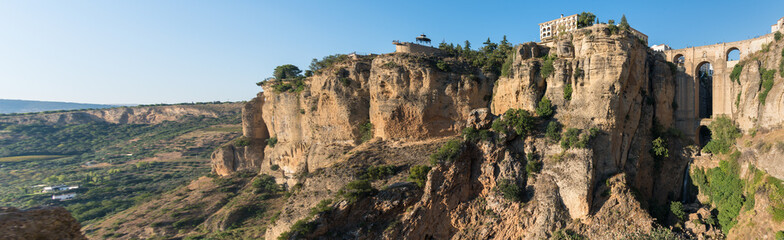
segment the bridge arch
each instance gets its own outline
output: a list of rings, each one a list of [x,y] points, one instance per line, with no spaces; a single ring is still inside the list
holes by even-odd
[[[684,64],[686,59],[685,58],[683,54],[676,54],[672,60],[673,63],[680,65]]]
[[[708,61],[703,61],[698,64],[695,70],[696,75],[695,80],[697,81],[698,91],[699,96],[698,100],[699,118],[711,118],[713,114],[713,73],[714,69],[712,64]]]
[[[740,57],[741,53],[738,47],[732,47],[728,48],[725,54],[725,60],[728,61],[736,61],[740,59]]]
[[[710,130],[707,126],[703,125],[702,125],[697,129],[698,135],[698,139],[700,148],[702,148],[711,140],[712,134]]]

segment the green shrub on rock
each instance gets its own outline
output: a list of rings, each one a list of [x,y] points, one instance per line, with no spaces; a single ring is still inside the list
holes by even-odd
[[[354,202],[369,195],[373,194],[376,190],[372,186],[368,180],[357,180],[350,182],[346,185],[340,190],[338,191],[338,195],[343,197],[350,202]]]
[[[261,174],[263,175],[260,175],[252,182],[252,186],[257,189],[258,189],[262,192],[267,193],[275,193],[279,191],[280,190],[280,186],[276,183],[274,177],[271,176],[266,174]]]
[[[523,197],[522,195],[523,193],[522,189],[514,180],[506,179],[501,179],[496,186],[496,190],[503,195],[503,197],[511,201],[517,202],[521,202]]]
[[[435,165],[441,162],[452,162],[457,159],[457,158],[461,152],[464,145],[462,140],[457,139],[452,139],[447,142],[436,152],[430,155],[430,161],[431,165]]]
[[[667,146],[667,142],[663,139],[660,136],[652,141],[652,148],[651,150],[655,158],[660,159],[664,158],[669,157],[669,152]]]
[[[485,141],[490,139],[491,137],[490,132],[487,130],[478,130],[472,127],[465,127],[462,132],[462,136],[464,140],[470,142]]]
[[[359,133],[360,139],[361,142],[365,142],[370,140],[372,139],[374,134],[373,129],[373,124],[370,122],[365,122],[367,123],[361,125],[359,129]]]
[[[539,173],[541,170],[543,166],[543,163],[534,159],[528,159],[528,163],[526,165],[526,172],[529,174],[535,173]]]
[[[395,167],[391,165],[382,165],[380,166],[372,166],[368,168],[365,172],[362,177],[362,179],[375,180],[379,180],[395,174]]]
[[[554,61],[558,58],[552,55],[548,55],[544,57],[544,59],[542,65],[540,69],[540,73],[542,78],[546,78],[553,74],[554,70],[555,72],[554,65]]]
[[[550,100],[546,97],[544,97],[539,101],[537,109],[536,107],[536,112],[539,117],[547,118],[551,117],[554,113],[552,104]]]
[[[424,165],[416,165],[411,167],[409,171],[409,175],[408,179],[414,182],[420,187],[424,187],[428,172],[432,169],[428,166]]]
[[[673,201],[670,205],[670,210],[673,215],[680,221],[685,221],[686,219],[686,215],[684,211],[683,205],[681,202],[677,201]]]
[[[547,126],[545,136],[549,139],[555,142],[556,142],[560,141],[561,137],[561,124],[556,121],[551,121]]]
[[[564,149],[569,149],[574,146],[576,145],[579,140],[579,136],[580,130],[576,128],[568,128],[561,138],[561,147]]]
[[[760,68],[761,77],[762,81],[761,91],[759,94],[758,99],[759,97],[759,102],[763,105],[765,105],[768,93],[769,93],[772,88],[774,84],[774,76],[777,70],[773,69],[768,70],[764,68]]]
[[[267,139],[266,140],[267,146],[274,147],[277,143],[278,141],[276,137],[271,137]]]
[[[492,127],[493,130],[499,133],[506,133],[506,129],[511,128],[514,130],[517,135],[526,136],[534,131],[535,119],[528,110],[516,109],[509,109],[503,114],[502,118],[497,119],[493,122]]]
[[[740,83],[739,78],[742,71],[744,65],[739,63],[734,66],[732,71],[730,75],[730,78],[732,82],[737,82],[739,85]]]
[[[735,139],[741,136],[739,129],[735,125],[730,119],[725,116],[720,116],[713,121],[709,126],[712,136],[711,134],[712,139],[706,144],[702,150],[711,153],[718,153],[725,154],[729,152],[731,147],[734,145]]]

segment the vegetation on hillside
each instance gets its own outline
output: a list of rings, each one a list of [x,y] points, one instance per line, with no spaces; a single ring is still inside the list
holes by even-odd
[[[722,231],[726,233],[737,223],[737,217],[746,199],[743,195],[744,184],[739,175],[739,166],[737,160],[741,153],[735,152],[725,160],[720,161],[719,167],[710,169],[706,172],[701,169],[695,169],[692,174],[695,184],[699,187],[700,192],[708,196],[710,201],[714,203],[718,210],[718,218]]]
[[[740,137],[741,135],[739,130],[734,123],[730,119],[725,116],[719,116],[709,125],[712,135],[711,134],[712,139],[706,144],[702,150],[711,153],[720,153],[725,154],[729,152],[734,144],[736,138]]]
[[[543,118],[551,118],[554,113],[554,107],[553,107],[551,102],[547,97],[543,97],[539,102],[537,107],[536,110],[537,116]]]
[[[510,179],[502,179],[497,183],[496,190],[505,198],[511,201],[516,202],[521,202],[523,199],[523,190],[514,180]]]
[[[482,47],[477,50],[471,49],[471,43],[466,40],[464,46],[451,44],[444,42],[440,43],[438,48],[451,56],[456,57],[465,61],[487,73],[492,73],[499,75],[508,76],[513,52],[513,45],[503,35],[503,39],[498,43],[491,42],[489,38],[484,42]]]
[[[0,159],[14,160],[0,163],[4,171],[0,171],[0,199],[5,205],[24,208],[40,205],[58,205],[66,207],[79,222],[85,223],[125,209],[190,181],[209,172],[208,157],[215,147],[240,135],[239,130],[226,124],[238,124],[240,120],[238,113],[217,118],[203,117],[187,117],[175,122],[168,121],[158,124],[115,124],[100,122],[75,125],[54,125],[32,124],[28,125],[4,124],[0,132],[0,156],[8,156]],[[42,187],[60,184],[80,187],[66,192],[78,194],[75,199],[61,202],[52,200],[52,195],[64,192],[41,193]],[[176,157],[154,159],[150,158],[166,152]]]
[[[540,69],[540,74],[542,78],[546,78],[552,75],[555,70],[554,65],[554,61],[557,60],[557,57],[553,55],[546,55],[543,59],[542,65]]]
[[[319,60],[315,58],[311,60],[311,65],[310,63],[309,68],[310,74],[307,70],[305,75],[308,76],[312,74],[316,74],[321,73],[322,70],[330,67],[337,63],[342,62],[348,60],[348,56],[344,54],[336,54],[332,55],[326,56]]]
[[[430,161],[431,165],[436,165],[442,162],[453,162],[459,156],[462,151],[464,146],[464,142],[458,139],[453,139],[448,141],[436,152],[430,155]]]
[[[463,129],[462,134],[463,139],[468,142],[472,142],[485,141],[490,140],[492,137],[491,132],[485,129],[479,130],[478,130],[472,127],[468,127]]]
[[[731,81],[740,84],[739,78],[742,71],[744,65],[740,63],[739,63],[734,66],[730,76]]]
[[[535,119],[528,110],[518,109],[508,109],[501,118],[496,119],[492,124],[492,129],[498,133],[506,133],[510,129],[514,131],[518,135],[522,136],[526,136],[534,130]]]
[[[168,121],[158,124],[151,125],[141,124],[116,124],[101,122],[64,126],[39,124],[21,125],[9,125],[4,130],[17,137],[7,138],[0,138],[0,157],[9,156],[32,155],[76,155],[90,152],[94,152],[97,157],[107,158],[109,162],[121,161],[129,159],[117,155],[132,154],[137,158],[142,157],[150,157],[159,152],[170,151],[174,149],[158,149],[157,142],[165,141],[192,131],[219,124],[238,124],[240,120],[238,115],[231,115],[218,118],[201,117],[187,117],[181,121],[176,122]],[[211,150],[201,151],[193,156],[208,157]],[[108,147],[112,148],[102,151],[97,151]]]
[[[428,172],[431,170],[431,167],[424,165],[416,165],[411,167],[409,171],[409,175],[408,179],[413,182],[417,184],[417,186],[422,187],[424,187]]]
[[[774,84],[774,78],[776,71],[775,69],[766,69],[761,67],[760,70],[761,78],[762,82],[760,92],[758,96],[759,102],[763,105],[765,105],[768,93],[769,93],[772,88]]]

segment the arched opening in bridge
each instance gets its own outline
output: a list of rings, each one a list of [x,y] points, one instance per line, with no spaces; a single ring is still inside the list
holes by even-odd
[[[685,58],[682,54],[678,54],[673,58],[672,62],[678,65],[683,65],[685,62]]]
[[[738,48],[734,47],[732,47],[727,51],[726,60],[729,61],[736,61],[740,59],[740,54],[741,54]]]
[[[711,118],[712,114],[712,81],[713,69],[712,65],[708,62],[702,62],[697,67],[697,79],[699,83],[699,118]]]
[[[699,144],[700,148],[703,148],[711,139],[711,134],[712,136],[710,129],[706,126],[703,125],[699,127],[698,132],[699,140]]]

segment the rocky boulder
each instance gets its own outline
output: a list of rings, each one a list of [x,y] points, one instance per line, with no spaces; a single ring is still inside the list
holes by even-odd
[[[0,210],[0,239],[17,240],[40,239],[86,239],[80,231],[81,227],[79,223],[71,215],[64,207],[41,207],[24,210],[8,207],[2,207]]]

